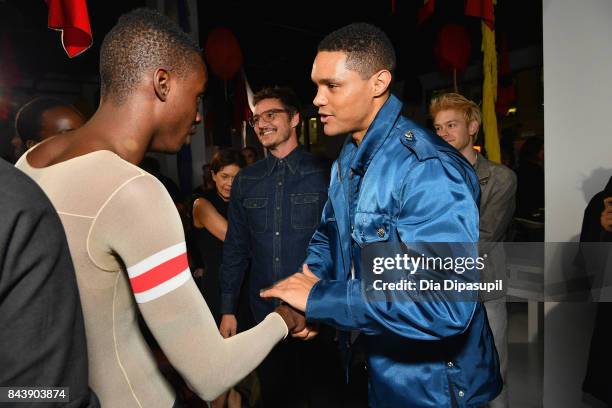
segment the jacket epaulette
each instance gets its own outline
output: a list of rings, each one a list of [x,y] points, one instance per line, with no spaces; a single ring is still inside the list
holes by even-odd
[[[435,144],[431,143],[432,139],[431,135],[427,131],[406,118],[402,117],[398,121],[394,130],[404,146],[413,151],[419,161],[427,160],[428,159],[438,157],[438,150]]]

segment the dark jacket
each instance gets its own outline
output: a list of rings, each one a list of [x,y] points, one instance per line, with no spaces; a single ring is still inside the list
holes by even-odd
[[[0,249],[0,358],[0,386],[26,386],[69,387],[69,402],[62,407],[100,407],[97,398],[88,387],[88,360],[83,318],[75,274],[65,235],[60,220],[51,203],[37,185],[23,173],[0,159]],[[37,403],[32,406],[45,407],[52,405]],[[15,406],[31,406],[21,403]]]
[[[612,330],[609,325],[612,320],[612,305],[609,298],[605,297],[597,303],[597,312],[590,347],[587,369],[582,388],[584,392],[591,394],[607,404],[612,406],[612,390],[609,379],[609,368],[612,364],[612,353],[610,349],[612,342]],[[598,289],[609,282],[610,276],[598,276],[606,273],[598,268],[588,268],[594,262],[588,251],[597,250],[597,256],[601,262],[600,265],[610,265],[612,234],[603,229],[600,222],[600,217],[604,207],[603,200],[608,197],[612,197],[612,177],[611,177],[605,189],[593,197],[585,210],[580,238],[580,243],[586,243],[582,249],[583,263],[588,274],[593,276],[593,283]],[[589,248],[590,243],[594,242],[609,243],[599,245]]]

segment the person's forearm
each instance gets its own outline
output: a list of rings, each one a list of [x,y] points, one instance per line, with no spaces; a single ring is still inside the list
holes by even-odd
[[[277,312],[267,316],[262,323],[247,331],[224,340],[218,331],[213,317],[194,284],[189,282],[178,289],[154,301],[139,305],[148,326],[171,363],[182,375],[192,390],[205,400],[212,400],[238,382],[259,365],[275,344],[288,334],[287,326]]]
[[[361,289],[361,281],[356,279],[345,281],[320,280],[313,286],[308,297],[306,308],[306,317],[308,321],[324,323],[342,330],[357,330],[370,335],[378,335],[384,332],[392,332],[403,337],[421,340],[437,340],[462,333],[469,325],[476,302],[465,301],[459,302],[451,300],[429,301],[416,301],[410,298],[400,299],[395,302],[392,309],[388,308],[387,302],[366,299]],[[434,320],[437,324],[431,325],[430,320]]]

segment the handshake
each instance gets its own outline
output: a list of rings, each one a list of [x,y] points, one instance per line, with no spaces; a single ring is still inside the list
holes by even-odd
[[[319,278],[310,271],[307,265],[303,265],[302,272],[299,272],[277,283],[270,288],[261,291],[260,296],[264,298],[276,298],[281,299],[284,303],[277,307],[274,311],[282,317],[286,324],[292,337],[306,340],[310,340],[318,334],[318,328],[314,325],[307,324],[304,314],[309,293],[313,286],[318,282]],[[223,337],[227,338],[236,334],[237,322],[234,315],[227,314],[222,317],[220,327],[220,332]]]
[[[284,321],[292,337],[304,340],[309,340],[315,337],[318,333],[318,329],[316,325],[311,325],[307,324],[304,314],[298,310],[287,304],[284,303],[276,307],[274,311],[280,315]],[[237,326],[237,320],[233,314],[225,314],[222,318],[219,330],[222,336],[225,338],[231,337],[236,334]]]
[[[318,334],[318,328],[312,325],[307,324],[304,314],[287,304],[280,304],[274,311],[280,315],[285,322],[292,337],[306,340],[310,340]]]

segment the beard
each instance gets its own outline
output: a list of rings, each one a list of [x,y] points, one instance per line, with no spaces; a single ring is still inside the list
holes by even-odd
[[[260,141],[264,147],[270,150],[274,150],[280,145],[286,142],[290,138],[291,134],[290,130],[286,130],[285,134],[273,133],[274,139],[267,140],[265,135],[258,135]],[[276,129],[275,132],[279,132]]]

